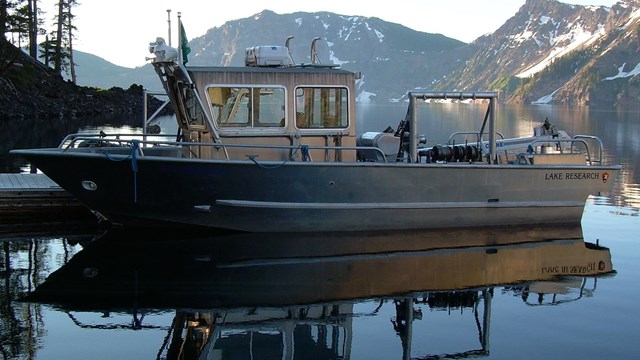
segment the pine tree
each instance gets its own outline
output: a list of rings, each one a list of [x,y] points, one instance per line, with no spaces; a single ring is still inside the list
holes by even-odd
[[[0,35],[1,35],[3,39],[7,39],[6,34],[8,29],[9,15],[9,10],[10,10],[12,6],[12,2],[8,0],[0,0]]]
[[[38,30],[40,25],[38,16],[39,8],[38,10],[37,0],[28,0],[27,9],[28,7],[28,26],[29,48],[29,53],[32,58],[37,59],[38,53],[38,44],[37,37],[39,30]]]
[[[53,59],[54,69],[57,73],[61,73],[64,66],[67,55],[63,47],[63,39],[64,35],[63,30],[63,25],[65,22],[64,18],[65,12],[64,14],[65,0],[59,0],[57,7],[57,14],[54,20],[57,29],[52,35],[53,40],[55,44],[53,48]]]
[[[19,46],[21,46],[23,38],[29,42],[29,53],[33,58],[37,58],[37,48],[38,44],[37,39],[42,22],[39,18],[40,11],[37,4],[39,0],[0,0],[0,32],[3,38],[9,40],[6,34],[11,33],[11,40]]]
[[[5,1],[4,4],[6,5],[3,15],[4,19],[3,23],[4,29],[3,33],[6,39],[10,41],[19,47],[21,46],[22,42],[28,35],[28,14],[27,7],[20,2],[22,1]],[[6,37],[10,33],[12,37]]]
[[[73,82],[75,82],[75,65],[73,62],[73,49],[72,44],[73,34],[76,29],[72,22],[75,16],[72,13],[72,8],[78,5],[77,0],[59,0],[57,6],[57,14],[54,19],[56,29],[51,34],[51,40],[50,40],[52,60],[54,69],[57,73],[62,73],[63,71],[70,70]]]
[[[49,39],[49,35],[46,35],[45,39],[46,40],[39,44],[40,46],[40,56],[43,60],[45,66],[50,67],[50,64],[54,54],[53,51],[54,46],[54,42]]]
[[[70,73],[72,81],[75,85],[76,81],[75,64],[73,59],[73,50],[72,41],[74,37],[73,33],[77,28],[72,25],[72,20],[75,16],[71,12],[71,7],[77,4],[75,0],[69,0],[69,7],[67,16],[67,20],[66,27],[68,44],[69,64]]]

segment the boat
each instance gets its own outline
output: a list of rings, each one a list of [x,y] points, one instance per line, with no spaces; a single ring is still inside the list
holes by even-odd
[[[588,197],[610,192],[621,167],[604,163],[602,142],[596,136],[569,135],[548,122],[536,125],[532,136],[505,140],[496,127],[497,94],[493,92],[409,92],[407,114],[395,129],[360,133],[356,127],[356,94],[360,74],[317,61],[316,38],[311,45],[311,63],[295,63],[289,53],[289,38],[284,46],[259,46],[248,49],[244,67],[187,66],[180,48],[171,48],[160,38],[150,45],[151,62],[174,109],[179,130],[177,135],[70,134],[55,148],[14,150],[103,219],[127,226],[203,227],[223,231],[262,232],[386,231],[437,228],[579,223]],[[435,101],[486,102],[487,110],[476,131],[454,133],[448,143],[428,145],[420,132],[418,106]]]
[[[360,343],[353,337],[356,319],[365,316],[391,316],[390,320],[375,322],[401,338],[403,354],[411,354],[412,333],[422,340],[429,328],[439,327],[433,310],[442,315],[452,313],[476,317],[455,331],[481,342],[476,346],[455,353],[471,357],[488,356],[491,315],[496,313],[502,321],[519,317],[504,317],[504,298],[497,301],[498,309],[492,309],[492,297],[506,295],[520,299],[525,307],[562,306],[596,295],[598,280],[615,275],[610,249],[599,244],[585,241],[580,226],[533,231],[526,229],[496,231],[492,229],[433,230],[416,233],[343,233],[335,234],[247,233],[189,238],[158,235],[147,233],[141,235],[108,231],[103,237],[88,243],[65,264],[51,274],[21,301],[50,304],[65,312],[77,326],[95,329],[142,330],[162,326],[144,316],[175,311],[175,318],[167,330],[171,344],[163,349],[180,349],[192,347],[201,358],[217,358],[211,354],[242,349],[256,356],[284,352],[282,358],[318,358],[309,354],[322,349],[325,358],[351,358],[351,343]],[[462,341],[467,347],[476,342]],[[272,340],[268,346],[259,340]],[[314,330],[319,336],[311,341]],[[123,318],[122,325],[113,322]]]

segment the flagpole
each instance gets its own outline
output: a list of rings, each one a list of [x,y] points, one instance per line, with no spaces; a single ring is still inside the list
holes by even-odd
[[[170,47],[172,43],[171,38],[171,16],[170,18],[171,9],[167,9],[168,27],[168,44]]]
[[[183,41],[182,36],[182,29],[181,16],[181,12],[177,12],[178,24],[178,63],[181,64],[183,63],[182,44]]]

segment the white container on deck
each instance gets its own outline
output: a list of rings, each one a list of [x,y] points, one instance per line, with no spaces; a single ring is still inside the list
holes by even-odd
[[[246,49],[245,60],[245,66],[256,67],[283,66],[290,65],[290,61],[288,49],[283,46],[254,46]]]

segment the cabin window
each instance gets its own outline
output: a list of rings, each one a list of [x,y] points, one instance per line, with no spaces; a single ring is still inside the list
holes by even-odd
[[[348,128],[348,91],[346,88],[332,87],[300,87],[296,89],[296,124],[298,128]]]
[[[226,87],[216,86],[207,88],[207,94],[211,105],[213,116],[218,127],[283,127],[285,115],[285,92],[284,88],[276,87]]]

